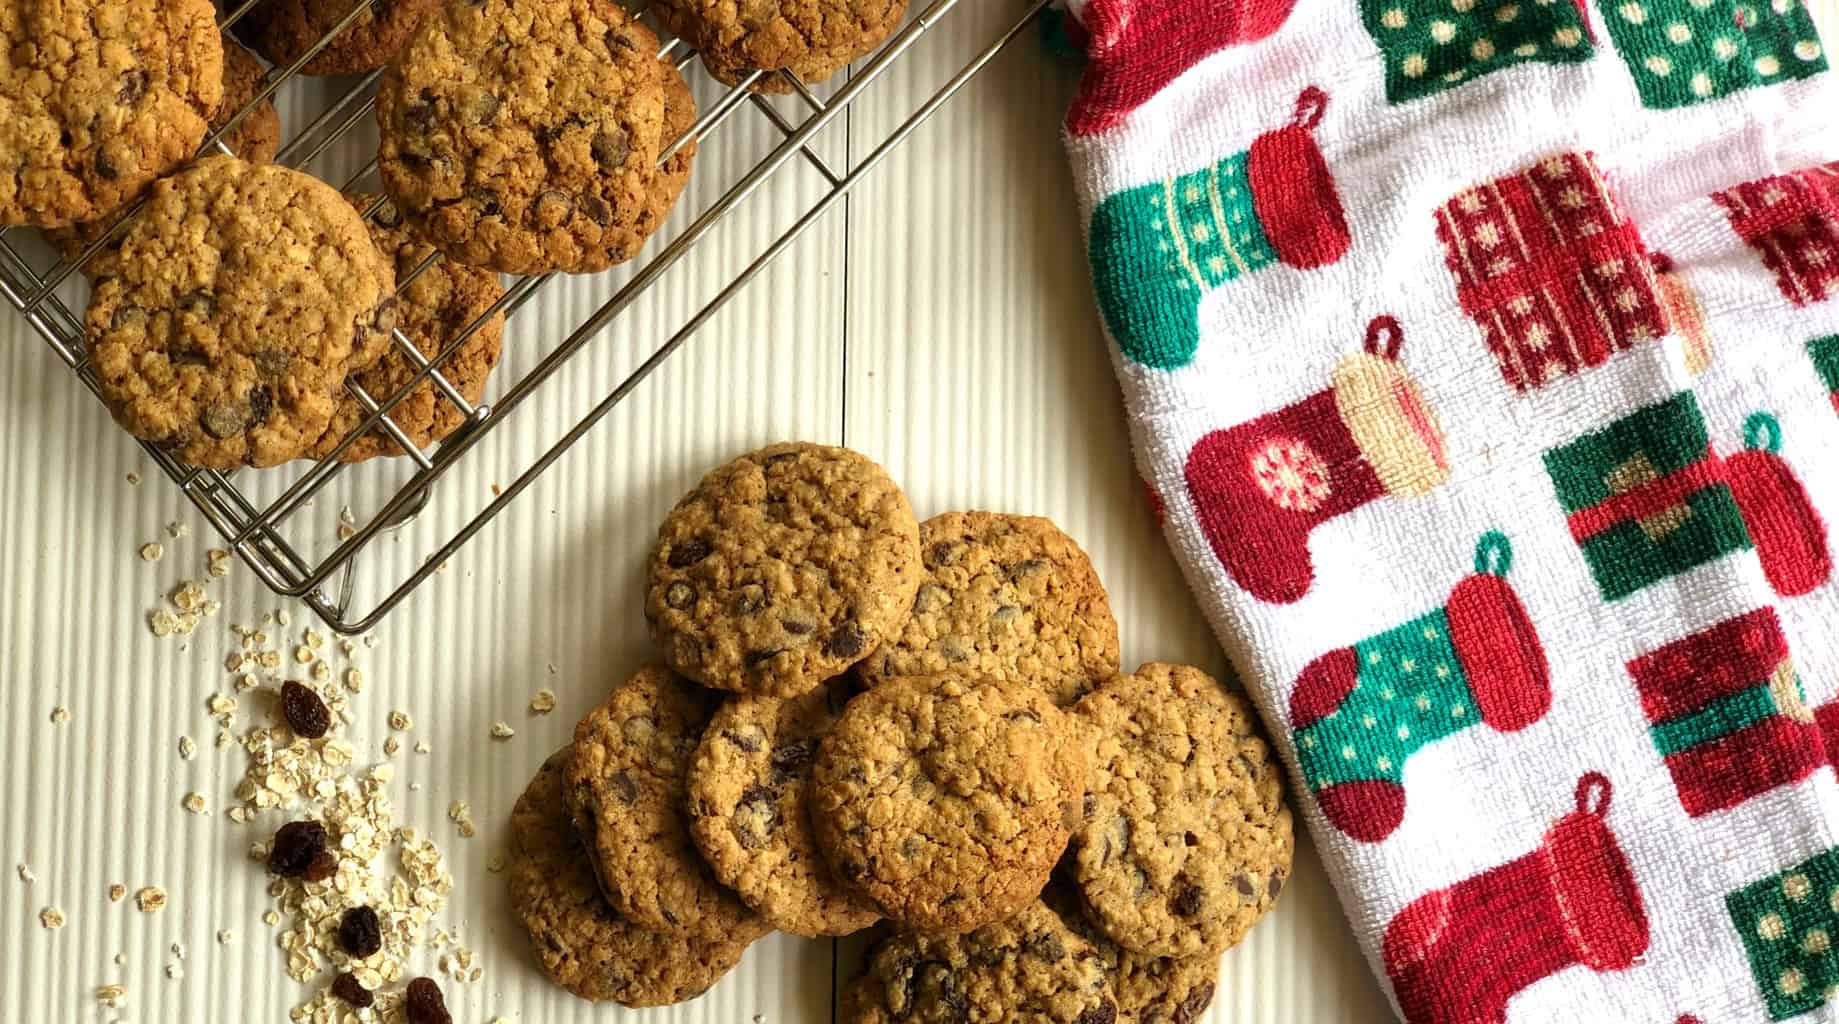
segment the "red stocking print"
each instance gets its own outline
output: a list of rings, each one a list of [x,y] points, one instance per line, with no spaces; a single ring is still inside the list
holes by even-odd
[[[1714,194],[1711,198],[1725,210],[1736,233],[1760,254],[1765,265],[1775,276],[1779,290],[1796,307],[1826,300],[1839,282],[1839,162],[1790,174],[1768,177]]]
[[[1759,412],[1749,417],[1745,430],[1745,450],[1725,461],[1730,487],[1756,545],[1766,575],[1775,592],[1785,597],[1804,596],[1827,582],[1833,569],[1825,524],[1798,478],[1780,455],[1781,426],[1769,413]]]
[[[1295,0],[1090,0],[1080,18],[1089,64],[1068,118],[1068,127],[1073,135],[1088,136],[1111,128],[1202,59],[1229,46],[1261,40],[1278,30],[1291,14]]]
[[[1578,965],[1599,972],[1624,970],[1647,950],[1649,933],[1643,900],[1628,862],[1607,822],[1612,787],[1605,775],[1586,773],[1577,786],[1575,810],[1559,819],[1546,833],[1538,848],[1515,860],[1413,901],[1392,920],[1383,939],[1383,960],[1407,1024],[1505,1024],[1508,1001],[1530,984]]]
[[[1828,757],[1814,711],[1806,705],[1775,611],[1764,608],[1728,620],[1635,659],[1627,666],[1637,688],[1654,743],[1664,759],[1684,809],[1694,818],[1735,806],[1759,794],[1800,781],[1827,763]]]
[[[1458,583],[1443,606],[1392,629],[1319,657],[1303,670],[1287,703],[1303,778],[1331,825],[1362,843],[1383,841],[1401,824],[1405,814],[1404,766],[1419,749],[1481,723],[1498,732],[1514,732],[1542,719],[1550,704],[1549,666],[1537,632],[1506,576],[1511,566],[1511,548],[1505,535],[1490,531],[1477,545],[1475,573]]]
[[[1446,202],[1436,213],[1437,229],[1463,310],[1482,327],[1506,383],[1520,391],[1534,390],[1553,378],[1603,364],[1614,354],[1669,332],[1662,293],[1642,236],[1614,198],[1591,155],[1564,152],[1545,159],[1529,169],[1465,191]]]
[[[1387,495],[1422,496],[1444,482],[1450,473],[1442,430],[1417,385],[1397,361],[1403,333],[1395,319],[1381,316],[1369,325],[1364,352],[1347,357],[1334,371],[1332,387],[1252,421],[1204,435],[1189,453],[1184,474],[1201,528],[1218,560],[1235,582],[1262,601],[1287,604],[1303,598],[1315,576],[1307,539],[1316,526]]]

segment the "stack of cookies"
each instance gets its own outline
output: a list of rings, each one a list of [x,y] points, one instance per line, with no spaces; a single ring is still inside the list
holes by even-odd
[[[580,997],[648,1007],[696,996],[739,961],[747,945],[773,928],[808,937],[848,935],[876,925],[879,933],[844,1001],[844,1024],[967,1019],[1101,1024],[1194,1021],[1211,999],[1219,959],[1275,902],[1290,870],[1294,836],[1278,770],[1246,704],[1198,669],[1155,662],[1121,674],[1116,623],[1088,557],[1045,519],[956,511],[917,524],[907,499],[879,465],[848,449],[783,443],[745,455],[711,472],[666,517],[649,565],[645,611],[664,663],[637,670],[578,724],[573,744],[549,759],[514,811],[512,897],[545,972]]]

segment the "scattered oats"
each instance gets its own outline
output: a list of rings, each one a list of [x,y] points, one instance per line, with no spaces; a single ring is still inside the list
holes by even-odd
[[[234,823],[239,824],[245,824],[249,819],[249,813],[246,808],[239,804],[234,805],[227,809],[226,814],[229,819]]]
[[[126,480],[129,485],[136,486],[141,482],[141,476],[136,472],[131,471],[126,474]]]
[[[145,562],[155,562],[161,559],[164,553],[163,546],[157,542],[147,542],[139,550],[140,558]]]
[[[515,730],[507,723],[502,721],[498,721],[493,723],[490,729],[490,734],[493,739],[500,740],[507,740],[515,736]]]
[[[207,702],[207,709],[211,715],[219,717],[227,717],[233,715],[237,707],[237,703],[234,698],[222,693],[212,695]]]
[[[532,698],[529,705],[529,709],[533,714],[546,715],[553,711],[556,706],[556,695],[552,690],[545,688],[539,690]]]
[[[288,626],[291,622],[291,615],[285,608],[277,609],[274,614],[275,622],[282,626]]]
[[[208,573],[211,577],[220,578],[228,576],[233,565],[232,557],[229,552],[221,549],[212,549],[207,552],[208,560]]]
[[[232,673],[240,672],[244,666],[245,660],[249,658],[248,654],[239,651],[233,652],[226,656],[225,663],[225,670]]]
[[[323,661],[318,661],[313,664],[310,674],[315,681],[322,682],[326,682],[330,680],[332,676],[332,671],[330,665]]]
[[[168,535],[174,539],[180,539],[189,536],[190,531],[189,527],[186,523],[179,521],[174,521],[167,523],[165,528]]]
[[[228,745],[231,741],[233,737],[228,728],[220,728],[215,735],[214,742],[215,747],[220,749]]]
[[[393,756],[400,750],[400,742],[398,738],[392,735],[386,738],[382,748],[386,756]]]
[[[233,940],[234,934],[232,930],[226,928],[217,930],[215,937],[218,945],[227,945]]]
[[[138,890],[135,894],[135,901],[137,909],[144,913],[156,912],[164,907],[167,902],[167,895],[164,890],[157,886],[147,886]]]
[[[118,903],[125,898],[127,893],[125,885],[118,883],[114,883],[109,886],[108,891],[108,898],[111,903]]]
[[[171,963],[166,965],[165,970],[166,977],[170,980],[180,980],[183,976],[183,971],[181,965],[177,963]]]
[[[206,810],[206,802],[204,797],[196,792],[188,792],[182,801],[182,807],[187,811],[194,814],[203,814]]]
[[[422,754],[428,754],[431,750],[429,743],[424,740],[416,742],[413,749],[415,753]]]
[[[303,638],[306,645],[317,652],[324,644],[324,636],[316,630],[309,628],[304,631]]]
[[[281,656],[279,651],[271,650],[267,650],[260,653],[260,663],[263,668],[273,670],[280,668],[281,664]]]
[[[364,677],[360,669],[356,667],[346,668],[343,678],[344,686],[352,693],[360,693],[363,687]]]
[[[178,630],[178,620],[172,613],[164,609],[157,609],[149,614],[148,618],[150,631],[157,637],[163,637],[171,635]]]
[[[182,735],[179,739],[177,745],[178,755],[185,760],[190,760],[195,757],[197,750],[196,742],[188,735]]]
[[[280,914],[274,910],[270,909],[264,913],[262,919],[264,923],[273,926],[278,925],[281,919]]]
[[[23,883],[30,884],[36,881],[37,877],[30,867],[26,864],[22,862],[17,865],[16,870],[19,878]]]
[[[340,648],[343,654],[348,657],[353,656],[356,650],[356,645],[351,639],[342,639],[340,642]]]
[[[307,664],[315,661],[317,656],[311,648],[303,644],[296,647],[294,654],[294,658],[297,663],[303,664]]]
[[[189,612],[201,610],[205,604],[207,596],[202,584],[197,581],[184,581],[170,595],[171,602],[182,611]]]
[[[412,727],[412,721],[409,715],[401,710],[391,710],[388,716],[388,724],[391,729],[397,731],[409,731]]]
[[[71,715],[67,708],[61,706],[57,706],[50,712],[50,721],[55,724],[63,724],[70,721]]]
[[[455,823],[460,834],[464,838],[472,838],[476,833],[476,828],[470,816],[470,807],[465,801],[455,801],[450,804],[448,811],[449,820]]]
[[[238,692],[247,692],[256,688],[259,684],[259,680],[253,673],[243,673],[235,680],[235,687]]]
[[[126,991],[124,986],[120,984],[107,984],[97,988],[95,992],[96,999],[101,1006],[113,1009],[119,1009],[126,1006]]]
[[[65,916],[62,911],[55,907],[45,906],[39,913],[39,919],[43,928],[53,930],[62,928],[66,922]]]

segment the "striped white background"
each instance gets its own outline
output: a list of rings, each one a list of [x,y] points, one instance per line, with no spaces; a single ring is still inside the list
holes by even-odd
[[[377,758],[389,709],[410,710],[430,755],[400,754],[395,795],[404,820],[432,832],[448,850],[458,889],[447,916],[484,958],[480,983],[445,986],[460,1022],[638,1019],[576,1002],[541,982],[487,859],[504,845],[503,822],[524,781],[614,678],[648,656],[637,603],[640,563],[661,513],[705,468],[739,450],[788,436],[852,445],[885,462],[923,514],[971,506],[1043,514],[1056,519],[1091,551],[1118,613],[1127,665],[1156,657],[1225,668],[1142,502],[1092,304],[1056,128],[1072,79],[1027,41],[1005,55],[856,194],[738,300],[378,630],[377,648],[359,656],[370,684],[355,701],[355,737]],[[242,755],[212,750],[204,701],[224,685],[229,621],[248,622],[279,605],[241,568],[216,589],[226,610],[186,644],[149,636],[144,617],[165,590],[201,569],[207,528],[15,315],[0,314],[0,673],[4,688],[0,840],[0,1021],[278,1021],[307,991],[288,980],[265,925],[264,878],[243,852],[257,833],[222,818]],[[1376,1022],[1390,1019],[1305,840],[1296,877],[1278,911],[1226,958],[1211,1023]],[[420,557],[413,538],[445,535],[636,361],[637,344],[664,323],[643,312],[574,362],[516,439],[502,431],[386,560],[385,575]],[[772,937],[704,1000],[643,1019],[711,1023],[829,1021],[834,970],[832,946]],[[1010,0],[973,0],[821,143],[835,165],[859,157],[914,101],[1015,16]],[[507,366],[524,366],[610,292],[604,280],[549,290],[507,341]],[[708,147],[696,176],[703,200],[768,138],[757,130]],[[776,219],[769,208],[744,216],[717,236],[722,253],[762,244]],[[105,898],[110,883],[163,885],[171,905],[151,916]],[[661,306],[689,310],[708,272],[668,279]],[[444,816],[451,800],[469,800],[481,835],[461,840]],[[99,1011],[92,991],[110,981],[128,986],[128,1009]],[[560,694],[556,714],[531,719],[523,706],[541,685]],[[209,797],[212,814],[189,816],[178,802],[191,789]],[[187,947],[181,980],[163,976],[174,941]],[[1839,28],[1839,0],[1817,0],[1829,39]],[[69,918],[62,931],[41,930],[37,914],[52,905]],[[181,762],[174,747],[182,733],[201,740],[199,758]],[[336,180],[358,164],[337,153],[318,171]],[[146,565],[135,551],[157,536],[167,557]],[[191,537],[174,542],[160,528],[174,518],[191,524]],[[498,718],[520,730],[504,744],[486,738]],[[326,517],[363,494],[319,501]],[[37,873],[29,885],[12,875],[15,862]]]

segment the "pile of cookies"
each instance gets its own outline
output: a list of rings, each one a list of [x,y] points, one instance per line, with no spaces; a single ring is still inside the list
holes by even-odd
[[[617,0],[260,0],[231,27],[276,66],[331,76],[383,69],[376,99],[382,195],[348,200],[311,176],[275,165],[280,123],[272,102],[254,103],[268,76],[254,56],[221,35],[211,0],[0,0],[0,104],[1,226],[36,225],[95,285],[84,322],[100,392],[123,428],[196,467],[226,469],[332,456],[351,461],[432,445],[464,422],[455,396],[476,402],[502,345],[500,274],[595,273],[634,257],[685,189],[695,152],[696,107],[688,85],[653,31]],[[905,0],[727,2],[654,0],[658,20],[700,47],[713,74],[730,81],[767,69],[822,79],[880,42],[904,15]],[[451,346],[439,367],[453,394],[424,379],[388,413],[392,423],[341,447],[346,435]],[[221,130],[230,155],[189,162],[208,133]],[[112,238],[110,229],[142,200],[142,211]],[[390,342],[398,329],[422,358]]]
[[[1294,835],[1278,769],[1246,703],[1196,668],[1157,663],[1120,673],[1116,620],[1085,552],[1048,520],[984,512],[949,512],[917,524],[907,499],[879,465],[847,449],[793,442],[756,450],[712,471],[668,513],[649,563],[644,609],[663,662],[634,671],[578,724],[572,744],[548,759],[512,812],[511,897],[546,974],[579,997],[645,1007],[682,1001],[708,989],[769,929],[813,937],[879,932],[844,1000],[844,1024],[975,1019],[1099,1024],[1195,1021],[1211,999],[1220,956],[1273,906],[1290,871]]]

